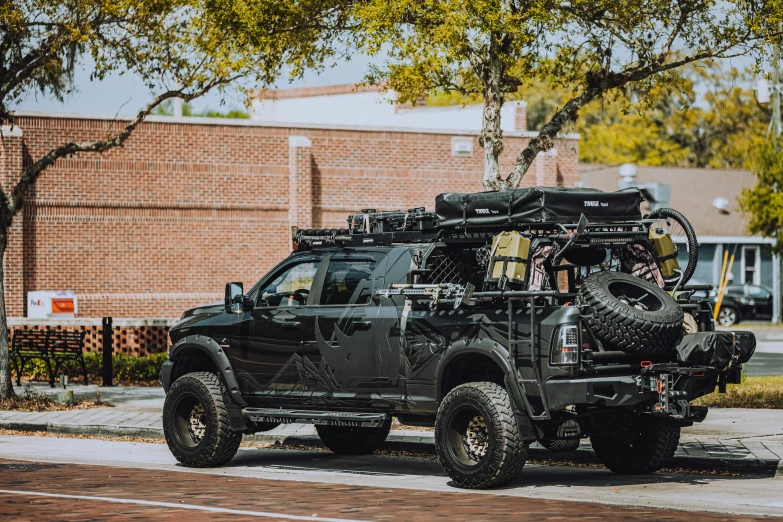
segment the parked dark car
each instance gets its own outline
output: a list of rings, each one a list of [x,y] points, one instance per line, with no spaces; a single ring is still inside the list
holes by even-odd
[[[762,285],[744,284],[742,285],[729,285],[726,290],[717,321],[722,326],[728,327],[745,320],[768,320],[772,319],[773,299],[773,293],[771,289]],[[713,289],[709,293],[705,291],[698,291],[693,294],[693,299],[708,299],[714,308],[717,302],[717,290]],[[691,279],[690,285],[701,284],[701,282]]]

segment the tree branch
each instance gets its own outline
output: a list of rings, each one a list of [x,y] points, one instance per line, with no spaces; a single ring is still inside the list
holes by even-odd
[[[731,44],[717,50],[704,51],[666,64],[653,63],[633,66],[623,71],[617,73],[605,72],[601,75],[597,74],[588,79],[587,86],[584,91],[567,102],[540,130],[538,136],[534,137],[527,146],[520,154],[514,166],[510,175],[499,183],[504,188],[513,188],[517,187],[539,153],[544,152],[551,149],[557,136],[568,122],[575,121],[579,110],[591,101],[603,93],[631,82],[642,80],[656,74],[677,68],[687,64],[708,58],[722,56],[737,44]]]
[[[118,133],[105,139],[89,143],[69,142],[59,146],[51,150],[22,173],[19,181],[13,189],[7,203],[0,210],[4,222],[0,224],[3,229],[9,227],[13,216],[22,208],[23,198],[25,194],[33,185],[44,170],[52,165],[60,158],[80,152],[94,152],[101,153],[116,147],[121,147],[133,133],[140,123],[144,121],[153,109],[168,99],[175,98],[182,98],[187,102],[199,97],[218,86],[226,84],[236,79],[236,77],[231,77],[218,80],[212,80],[200,88],[189,93],[179,90],[170,90],[158,96],[146,106]]]

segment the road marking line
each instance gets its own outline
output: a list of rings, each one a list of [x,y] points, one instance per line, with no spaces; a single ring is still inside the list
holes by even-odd
[[[312,516],[302,516],[277,513],[231,509],[199,505],[154,501],[108,497],[75,495],[28,491],[8,490],[0,489],[0,494],[6,494],[22,496],[33,496],[77,500],[91,500],[125,504],[131,504],[179,509],[186,509],[218,513],[281,519],[332,522],[366,522],[362,521]]]

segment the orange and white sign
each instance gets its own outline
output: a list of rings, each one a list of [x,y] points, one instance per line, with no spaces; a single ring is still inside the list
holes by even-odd
[[[78,311],[77,295],[72,291],[36,291],[34,292],[28,292],[27,303],[27,317],[37,319],[73,319]]]

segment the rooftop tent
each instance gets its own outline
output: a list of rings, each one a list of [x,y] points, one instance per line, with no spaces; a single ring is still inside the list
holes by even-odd
[[[500,191],[471,193],[446,193],[436,196],[436,212],[441,227],[488,226],[566,222],[576,222],[583,213],[590,222],[632,220],[641,218],[640,204],[643,200],[639,189],[629,189],[613,192],[604,192],[598,189],[582,188],[534,187]]]

